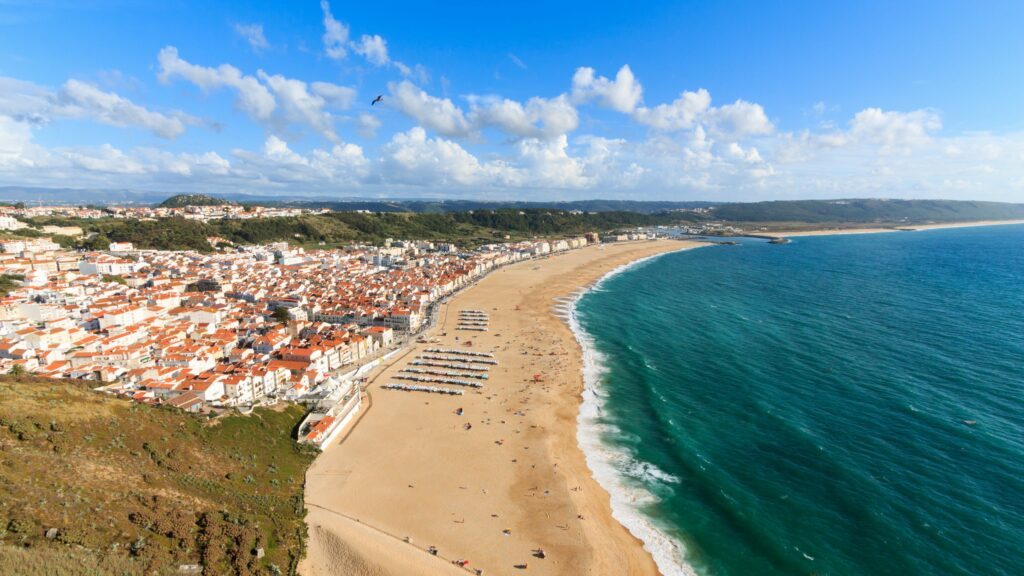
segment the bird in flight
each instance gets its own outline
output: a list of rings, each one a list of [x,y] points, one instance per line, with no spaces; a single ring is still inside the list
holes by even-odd
[[[383,95],[379,95],[374,99],[372,100],[371,105],[372,106],[383,100]]]

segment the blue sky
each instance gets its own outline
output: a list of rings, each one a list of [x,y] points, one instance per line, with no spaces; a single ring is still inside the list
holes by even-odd
[[[0,184],[293,195],[564,199],[605,198],[744,200],[867,196],[969,198],[1024,201],[1024,35],[1022,2],[615,2],[415,2],[362,3],[309,1],[232,3],[107,0],[87,2],[0,0]]]

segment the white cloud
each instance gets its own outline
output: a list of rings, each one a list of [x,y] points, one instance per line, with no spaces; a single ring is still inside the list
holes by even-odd
[[[265,124],[275,132],[283,132],[291,123],[306,125],[333,142],[338,140],[334,130],[334,118],[325,108],[348,109],[352,104],[356,95],[355,89],[326,82],[317,81],[310,84],[304,81],[258,70],[256,76],[245,75],[238,69],[228,64],[223,64],[215,68],[195,65],[180,58],[175,47],[166,47],[159,52],[158,59],[161,67],[158,78],[165,83],[176,77],[184,78],[206,92],[224,87],[233,89],[236,94],[236,106],[255,119]]]
[[[146,171],[142,163],[108,144],[103,144],[97,148],[93,148],[80,151],[67,151],[64,155],[73,165],[89,171],[119,174],[140,174]]]
[[[35,124],[45,124],[51,120],[54,96],[52,91],[32,83],[8,77],[0,77],[0,113],[17,120]]]
[[[323,98],[328,106],[336,109],[343,110],[350,108],[354,102],[357,94],[355,89],[326,82],[316,81],[311,84],[311,88],[315,93]]]
[[[254,51],[259,52],[266,49],[270,46],[264,34],[263,28],[263,24],[249,24],[235,23],[233,26],[235,33],[246,41]]]
[[[479,128],[493,126],[509,134],[520,137],[539,137],[548,138],[563,135],[576,129],[578,125],[578,113],[565,95],[550,99],[535,97],[528,100],[525,106],[519,102],[494,96],[470,97],[471,108],[469,118],[472,125]]]
[[[533,139],[524,139],[518,143],[519,159],[534,185],[557,188],[576,188],[586,186],[590,181],[584,174],[584,166],[580,161],[568,154],[568,139],[564,134],[559,137],[547,140]]]
[[[254,77],[245,75],[233,66],[224,63],[216,68],[194,65],[180,58],[177,49],[171,45],[162,49],[158,55],[160,70],[158,76],[161,82],[168,83],[172,78],[180,77],[192,83],[205,92],[211,91],[226,87],[236,91],[236,104],[238,108],[255,118],[262,120],[268,120],[276,107],[276,102],[272,94]]]
[[[332,115],[324,111],[326,100],[318,94],[311,93],[307,84],[300,80],[286,78],[280,75],[270,75],[260,70],[258,74],[260,79],[272,90],[281,108],[285,121],[301,123],[309,126],[330,140],[336,141],[337,137],[334,131]]]
[[[269,158],[281,163],[300,165],[308,165],[308,161],[304,158],[291,150],[286,142],[276,136],[272,135],[265,140],[263,151],[265,157]]]
[[[375,116],[365,112],[359,114],[356,120],[357,127],[357,131],[363,138],[372,139],[376,137],[377,131],[381,125],[381,121]]]
[[[685,91],[670,104],[662,104],[652,108],[640,107],[635,110],[633,117],[637,122],[658,130],[669,132],[673,131],[690,130],[699,125],[715,135],[727,138],[738,139],[771,134],[775,128],[773,124],[768,118],[762,106],[741,100],[719,107],[712,107],[710,92],[702,88],[695,92]]]
[[[335,19],[331,13],[330,6],[327,0],[321,0],[320,4],[323,14],[323,22],[325,30],[322,39],[325,51],[328,57],[337,60],[345,58],[347,54],[346,48],[349,40],[349,27]]]
[[[450,99],[433,96],[409,81],[388,84],[392,95],[386,102],[388,106],[395,108],[422,126],[445,136],[464,137],[477,133],[481,129],[491,127],[517,138],[529,137],[550,138],[573,131],[578,125],[578,113],[566,95],[548,99],[537,97],[529,99],[525,104],[496,96],[467,96],[470,106],[468,114]]]
[[[640,107],[635,110],[634,117],[638,122],[659,130],[668,131],[691,129],[700,121],[701,121],[710,109],[711,99],[710,93],[705,89],[701,88],[695,92],[685,91],[675,100],[669,104],[661,104],[653,108]]]
[[[411,66],[390,57],[386,39],[377,34],[362,34],[358,40],[350,39],[350,31],[347,25],[335,19],[331,12],[328,0],[321,0],[321,6],[324,17],[323,21],[325,30],[323,37],[325,52],[331,59],[340,60],[346,58],[349,48],[375,67],[394,66],[405,78],[413,78],[421,84],[427,83],[429,76],[425,67],[419,64]]]
[[[852,139],[840,147],[822,148],[809,159],[777,165],[778,149],[788,134],[759,139],[757,147],[739,142],[718,142],[700,126],[680,133],[652,132],[646,140],[632,141],[589,134],[576,137],[523,138],[488,152],[486,159],[444,137],[430,137],[419,127],[395,134],[373,158],[367,158],[362,148],[350,142],[299,152],[278,136],[268,136],[259,151],[234,150],[231,162],[214,152],[177,154],[154,149],[121,150],[108,144],[92,147],[46,148],[32,142],[32,132],[47,128],[0,115],[0,182],[33,185],[96,187],[176,187],[191,191],[226,191],[382,194],[400,189],[411,196],[464,195],[519,198],[613,197],[739,199],[867,195],[915,197],[972,197],[1022,201],[1022,190],[1012,184],[1024,181],[1024,133],[1003,135],[981,134],[952,137],[931,136],[931,141],[906,154],[878,154],[885,145]]]
[[[857,113],[850,121],[848,130],[831,129],[815,133],[804,131],[797,134],[785,133],[779,135],[775,143],[779,160],[787,163],[810,162],[822,154],[844,149],[860,155],[888,155],[896,153],[905,155],[934,143],[934,133],[941,129],[943,123],[937,113],[929,110],[919,110],[907,112],[887,111],[876,108],[868,108]],[[948,139],[941,149],[944,155],[951,158],[960,156],[963,151],[956,139]],[[974,158],[991,158],[992,147],[972,150]]]
[[[21,122],[36,125],[46,124],[57,118],[89,119],[117,127],[138,127],[148,130],[161,137],[171,139],[181,135],[186,129],[186,125],[199,123],[198,119],[180,112],[167,114],[150,110],[115,93],[102,90],[91,84],[73,79],[69,80],[55,92],[29,82],[0,77],[0,114]]]
[[[164,138],[173,138],[185,132],[185,120],[194,121],[186,116],[171,116],[148,110],[114,93],[102,91],[94,86],[77,80],[68,80],[57,93],[57,100],[61,115],[91,118],[110,125],[122,127],[133,126],[143,127]]]
[[[354,43],[354,50],[372,64],[379,67],[387,65],[390,61],[386,42],[380,35],[369,35],[363,34],[358,42]]]
[[[7,116],[0,115],[0,169],[31,168],[35,163],[30,152],[32,137],[31,125],[27,122],[19,121]]]
[[[628,65],[624,65],[619,70],[614,80],[610,80],[602,76],[596,76],[594,68],[586,67],[577,68],[572,80],[572,95],[574,100],[579,103],[596,99],[600,105],[620,112],[629,114],[633,112],[642,99],[642,87],[636,79]]]
[[[731,157],[735,159],[738,159],[750,164],[758,164],[764,162],[756,148],[752,147],[745,149],[737,143],[734,142],[729,144],[728,148],[728,152]]]
[[[341,178],[361,179],[365,177],[369,163],[360,146],[350,143],[336,144],[330,151],[317,149],[313,151],[311,165],[322,174],[329,175],[332,179]],[[339,184],[351,184],[351,182],[339,182]]]
[[[244,182],[256,185],[274,187],[288,184],[299,183],[308,186],[324,187],[335,186],[358,186],[366,176],[369,162],[365,157],[361,147],[350,143],[338,143],[329,150],[315,149],[304,155],[292,150],[284,140],[272,135],[265,140],[262,151],[258,152],[235,150],[232,154],[238,159],[232,173]]]
[[[0,182],[38,185],[161,188],[173,186],[192,191],[238,190],[324,193],[383,194],[400,190],[411,195],[475,194],[505,197],[612,197],[742,199],[865,195],[998,198],[1022,201],[1020,183],[1024,181],[1024,134],[942,136],[942,120],[934,110],[893,111],[867,107],[843,125],[828,123],[809,131],[787,132],[776,126],[761,105],[743,99],[715,107],[707,90],[683,91],[673,101],[644,107],[642,87],[627,65],[612,79],[597,76],[591,68],[577,69],[569,94],[516,100],[497,95],[469,95],[456,99],[434,96],[410,80],[426,81],[424,69],[391,60],[383,37],[363,36],[357,43],[346,39],[342,46],[364,56],[371,65],[391,66],[408,78],[390,84],[383,106],[395,109],[412,121],[368,155],[358,144],[341,141],[336,131],[339,120],[365,138],[375,138],[384,118],[395,120],[381,105],[341,116],[353,106],[357,92],[350,87],[259,71],[251,76],[228,64],[208,68],[183,61],[172,45],[160,50],[158,78],[165,83],[180,77],[206,92],[228,88],[237,108],[268,129],[257,149],[234,149],[229,157],[212,150],[174,153],[154,148],[119,148],[111,143],[70,147],[41,146],[33,136],[57,128],[63,119],[87,119],[110,125],[138,127],[171,139],[199,120],[181,112],[153,110],[82,80],[71,80],[55,89],[0,76]],[[577,108],[588,103],[621,113],[649,129],[639,140],[605,137],[601,121],[586,125],[599,132],[577,135],[581,122]],[[296,127],[321,134],[332,143],[319,149],[294,138]],[[486,141],[494,130],[507,137]]]
[[[415,127],[406,132],[395,134],[389,143],[382,148],[381,160],[383,165],[382,176],[388,180],[409,184],[428,182],[438,185],[453,184],[467,185],[481,183],[485,171],[478,159],[456,143],[442,138],[428,138],[424,129],[420,127]]]
[[[389,83],[389,89],[392,95],[385,102],[412,119],[418,124],[446,136],[466,136],[471,130],[471,126],[465,116],[464,112],[448,98],[439,98],[430,95],[420,88],[408,81],[403,81],[396,83]]]
[[[761,105],[740,100],[717,108],[712,108],[709,112],[710,121],[709,125],[715,133],[733,138],[744,138],[752,136],[761,136],[771,134],[774,130],[774,126],[765,113]]]
[[[857,113],[851,122],[850,135],[859,140],[882,145],[884,150],[889,151],[899,150],[903,151],[929,143],[931,139],[931,133],[941,129],[942,124],[938,114],[928,110],[918,110],[910,112],[884,111],[878,108],[868,108]]]

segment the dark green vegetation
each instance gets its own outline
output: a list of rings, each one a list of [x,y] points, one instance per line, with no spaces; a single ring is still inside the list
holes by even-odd
[[[203,564],[205,574],[293,574],[304,547],[303,478],[316,452],[293,442],[291,433],[305,412],[296,405],[257,410],[250,416],[226,416],[214,421],[170,408],[155,408],[96,393],[80,382],[0,376],[0,574],[26,574],[19,567],[46,566],[45,574],[131,574],[172,573],[182,564]]]
[[[291,318],[287,308],[279,307],[274,309],[272,316],[275,320],[283,324],[287,324]]]
[[[643,214],[653,214],[666,211],[712,207],[715,203],[703,201],[687,201],[683,202],[669,201],[599,200],[590,200],[566,202],[505,202],[458,200],[345,200],[339,201],[321,200],[291,201],[287,202],[276,200],[248,200],[243,203],[258,205],[309,208],[326,208],[339,211],[404,212],[427,213],[450,212],[461,212],[481,210],[501,210],[505,209],[526,210],[540,209],[566,211],[601,212],[635,212]]]
[[[177,208],[189,206],[216,206],[233,205],[237,203],[204,194],[180,194],[169,197],[159,205],[167,208]]]
[[[108,218],[60,220],[62,224],[80,226],[88,235],[78,246],[89,249],[104,249],[113,241],[131,242],[139,249],[189,249],[206,252],[214,249],[206,239],[217,236],[237,244],[252,244],[282,241],[313,247],[322,244],[327,247],[358,243],[379,243],[388,238],[420,239],[452,242],[469,246],[505,240],[506,235],[513,240],[543,236],[564,236],[629,227],[676,223],[697,216],[692,213],[643,214],[632,212],[571,213],[564,211],[541,209],[522,210],[505,209],[468,212],[428,213],[392,213],[338,212],[290,217],[201,222],[182,218],[170,218],[147,221]],[[50,218],[34,224],[53,224],[57,219]]]
[[[24,276],[17,274],[2,274],[0,277],[0,296],[7,296],[9,292],[18,286],[18,282],[24,280]]]

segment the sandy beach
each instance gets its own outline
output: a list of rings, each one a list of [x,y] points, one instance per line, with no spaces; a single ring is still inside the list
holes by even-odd
[[[1022,224],[1024,220],[991,220],[987,221],[962,222],[918,225],[911,225],[896,227],[867,227],[861,228],[829,229],[794,231],[765,232],[760,234],[764,236],[785,237],[832,235],[863,234],[908,231],[919,231],[937,229],[990,226],[1003,225]]]
[[[367,390],[369,403],[355,427],[323,452],[308,472],[305,492],[311,545],[299,571],[306,576],[456,574],[482,569],[484,574],[599,575],[646,575],[659,573],[652,559],[638,540],[612,517],[608,495],[592,477],[576,439],[576,424],[583,382],[581,352],[572,332],[554,312],[555,298],[569,296],[619,266],[646,256],[702,245],[692,242],[661,240],[590,247],[539,260],[520,263],[495,272],[451,299],[441,310],[438,325],[427,334],[438,342],[416,345],[372,374]],[[386,390],[381,388],[429,346],[493,353],[499,364],[492,368],[483,388],[458,396]],[[459,310],[476,309],[489,314],[488,332],[456,331]],[[459,558],[470,561],[465,570],[451,563]],[[426,551],[436,546],[437,557]]]

